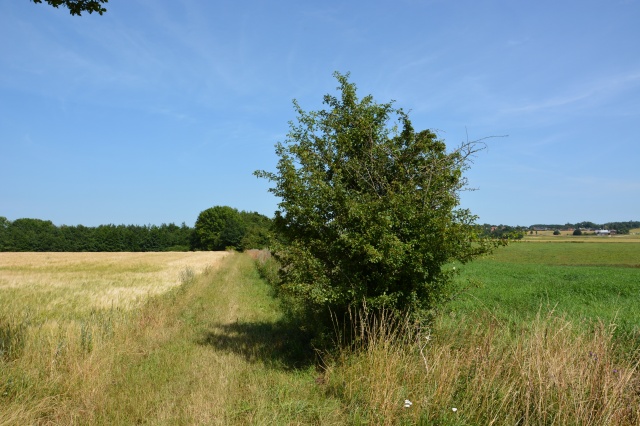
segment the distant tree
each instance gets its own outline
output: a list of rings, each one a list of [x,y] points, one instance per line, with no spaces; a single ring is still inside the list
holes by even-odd
[[[263,215],[256,212],[249,212],[241,211],[240,216],[245,226],[245,233],[242,238],[240,246],[242,250],[267,248],[270,244],[272,237],[272,220],[266,216]]]
[[[518,240],[523,238],[526,232],[526,228],[515,226],[501,225],[491,227],[486,235],[490,236],[492,238],[497,238],[507,240]]]
[[[570,227],[573,227],[577,229],[581,228],[584,229],[596,229],[601,227],[602,226],[589,221],[584,221],[575,224]]]
[[[69,9],[71,15],[81,16],[82,12],[88,12],[89,14],[96,12],[101,15],[108,10],[101,5],[108,2],[108,0],[44,0],[50,5],[57,8],[61,5]],[[42,3],[42,0],[30,0],[37,4]]]
[[[0,251],[8,251],[8,247],[10,246],[9,239],[9,230],[11,223],[6,217],[0,216]]]
[[[97,251],[112,252],[118,252],[127,250],[125,238],[125,233],[126,229],[124,225],[119,225],[109,224],[107,225],[100,225],[95,230],[95,238]]]
[[[628,221],[626,222],[610,222],[603,225],[602,227],[606,229],[612,230],[616,230],[618,234],[629,234],[631,229],[640,228],[640,221]]]
[[[555,229],[560,229],[558,230],[564,229],[568,226],[567,225],[549,224],[533,224],[535,225],[531,225],[531,228],[544,230]]]
[[[160,248],[164,251],[189,251],[192,238],[193,229],[188,227],[184,222],[179,226],[172,223],[168,224],[162,224],[157,230]]]
[[[63,225],[58,228],[58,232],[60,240],[59,247],[60,251],[71,252],[88,252],[97,251],[95,246],[94,235],[94,228],[85,227],[81,225],[75,226],[69,226]]]
[[[579,236],[583,234],[581,230],[578,228],[576,228],[573,232],[573,234],[571,235],[578,236]]]
[[[22,218],[14,220],[7,229],[9,246],[6,248],[10,251],[32,251],[36,252],[57,251],[61,251],[59,233],[57,227],[50,221],[27,218]]]
[[[199,250],[224,250],[227,248],[241,248],[241,241],[245,234],[246,230],[246,226],[238,210],[227,206],[216,206],[205,210],[200,213],[195,224],[194,237],[192,248]]]
[[[560,235],[561,233],[560,231],[556,229],[555,231],[554,229],[553,235]]]

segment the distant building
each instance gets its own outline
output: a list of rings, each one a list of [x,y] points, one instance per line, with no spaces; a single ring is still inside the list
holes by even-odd
[[[595,230],[595,234],[598,235],[606,236],[611,235],[615,235],[617,234],[616,230],[605,230],[599,229],[601,230]]]

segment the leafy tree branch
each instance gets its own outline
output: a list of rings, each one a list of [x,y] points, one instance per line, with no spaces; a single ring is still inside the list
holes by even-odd
[[[50,5],[57,8],[61,5],[69,9],[71,15],[81,16],[82,12],[87,12],[90,14],[95,12],[101,15],[108,10],[102,6],[103,4],[108,2],[108,0],[44,0]],[[42,0],[30,0],[37,4],[42,3]]]

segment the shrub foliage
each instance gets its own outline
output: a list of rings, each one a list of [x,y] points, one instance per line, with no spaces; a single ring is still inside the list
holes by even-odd
[[[294,101],[298,121],[291,122],[287,140],[275,146],[278,157],[277,172],[257,171],[255,175],[268,179],[276,185],[269,190],[282,200],[273,222],[280,243],[275,249],[275,255],[282,264],[280,290],[297,300],[309,312],[321,314],[330,310],[339,316],[348,311],[349,307],[363,303],[374,309],[382,307],[415,313],[430,312],[447,296],[455,271],[449,264],[453,261],[466,262],[491,250],[499,242],[479,235],[475,223],[476,218],[469,210],[459,208],[459,193],[468,186],[463,174],[475,153],[485,146],[480,142],[467,142],[448,153],[445,143],[429,130],[415,131],[407,114],[390,103],[376,104],[371,95],[358,100],[355,84],[349,81],[349,75],[334,74],[339,83],[340,97],[325,95],[326,110],[306,112]]]
[[[267,217],[256,212],[239,211],[229,206],[215,206],[202,211],[199,215],[196,222],[191,247],[195,250],[224,250],[228,248],[241,250],[250,249],[259,249],[269,246],[271,220]]]

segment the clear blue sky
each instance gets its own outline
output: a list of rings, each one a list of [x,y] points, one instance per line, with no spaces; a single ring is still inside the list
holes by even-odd
[[[396,106],[409,110],[415,129],[435,129],[451,148],[465,140],[505,134],[509,138],[488,139],[488,149],[479,155],[467,176],[477,191],[463,194],[461,204],[479,216],[479,223],[521,225],[591,221],[595,222],[640,220],[640,5],[637,0],[565,1],[305,1],[110,0],[107,14],[72,17],[67,10],[24,0],[0,1],[0,215],[12,220],[26,217],[52,220],[56,225],[142,224],[183,223],[193,225],[200,211],[218,204],[272,215],[279,201],[268,192],[269,183],[251,175],[255,169],[275,170],[274,143],[285,140],[289,121],[296,118],[291,102],[295,97],[305,110],[320,109],[323,94],[337,92],[333,71],[350,72],[361,96],[372,94],[378,102],[396,101]]]

